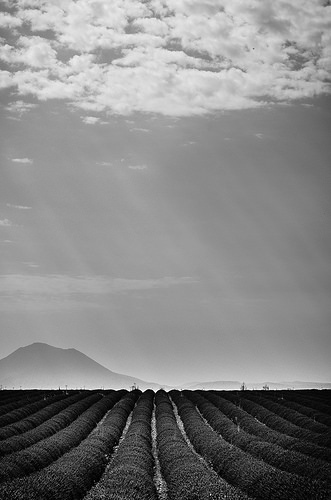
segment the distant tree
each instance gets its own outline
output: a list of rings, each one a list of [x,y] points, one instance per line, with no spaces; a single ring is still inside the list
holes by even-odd
[[[247,390],[247,387],[244,381],[241,385],[240,390],[243,391]]]

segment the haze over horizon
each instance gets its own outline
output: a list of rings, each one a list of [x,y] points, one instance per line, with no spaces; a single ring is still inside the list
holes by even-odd
[[[229,0],[56,0],[0,0],[0,359],[28,343],[43,342],[62,348],[75,348],[111,370],[168,385],[195,380],[298,380],[331,382],[330,346],[331,303],[330,158],[331,102],[330,87],[331,5],[320,0],[251,1]]]

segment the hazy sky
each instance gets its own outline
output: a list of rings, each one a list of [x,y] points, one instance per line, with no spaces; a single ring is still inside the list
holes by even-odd
[[[331,225],[331,107],[330,84],[331,52],[331,6],[320,0],[0,0],[0,275],[0,359],[19,347],[38,341],[65,348],[73,346],[114,371],[166,384],[198,380],[278,381],[283,380],[331,381]]]

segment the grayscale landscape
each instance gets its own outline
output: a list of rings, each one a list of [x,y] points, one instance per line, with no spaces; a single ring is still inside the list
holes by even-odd
[[[321,0],[0,0],[0,500],[330,500],[331,280],[331,28],[331,1]]]

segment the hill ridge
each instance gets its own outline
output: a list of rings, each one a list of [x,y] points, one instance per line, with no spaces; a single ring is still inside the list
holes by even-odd
[[[65,348],[57,347],[41,342],[36,342],[25,346],[20,347],[4,358],[0,359],[0,382],[3,387],[27,388],[40,388],[44,389],[62,387],[66,386],[72,388],[88,388],[92,389],[104,387],[116,389],[129,388],[136,384],[141,388],[160,388],[159,384],[145,381],[136,377],[114,372],[75,348]]]

